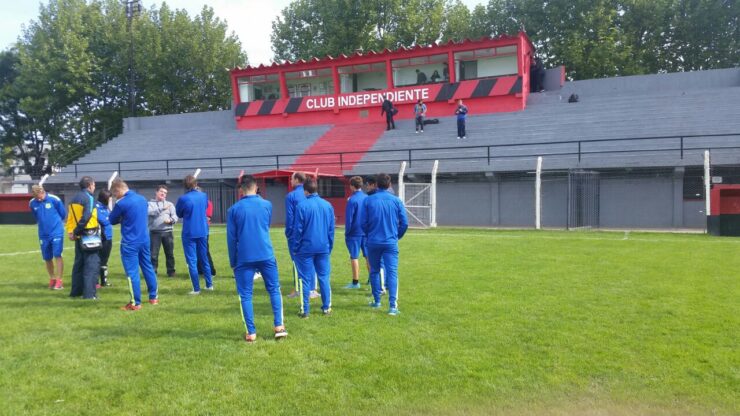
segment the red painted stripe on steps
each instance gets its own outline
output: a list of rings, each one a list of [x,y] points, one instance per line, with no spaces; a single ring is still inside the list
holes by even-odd
[[[351,124],[335,126],[314,142],[295,162],[291,167],[292,170],[314,171],[318,167],[319,172],[341,174],[345,171],[350,171],[372,147],[383,134],[385,127],[385,123],[368,123],[366,124]],[[353,152],[340,154],[344,152]]]

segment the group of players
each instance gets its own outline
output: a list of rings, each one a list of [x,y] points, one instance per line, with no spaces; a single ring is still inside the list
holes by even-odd
[[[121,259],[129,287],[130,301],[121,309],[131,311],[141,310],[140,269],[145,277],[150,305],[159,305],[156,274],[151,258],[147,200],[129,188],[125,181],[116,178],[110,185],[110,194],[116,198],[115,207],[108,213],[106,205],[94,201],[95,182],[87,176],[80,180],[81,191],[71,199],[68,212],[59,198],[46,192],[40,185],[34,186],[30,207],[37,220],[41,251],[50,279],[50,289],[62,289],[64,229],[61,222],[66,220],[66,234],[75,244],[75,259],[70,296],[96,299],[97,274],[101,267],[101,256],[107,262],[113,225],[121,223]],[[381,308],[381,297],[387,287],[389,315],[398,315],[398,240],[403,237],[408,225],[403,202],[389,191],[392,179],[382,172],[374,178],[375,185],[364,194],[362,177],[354,177],[349,181],[354,194],[347,200],[345,240],[352,264],[353,282],[346,288],[359,288],[359,254],[367,258],[373,299],[369,306],[375,309]],[[272,305],[275,339],[286,337],[278,269],[269,232],[272,219],[272,204],[260,196],[255,178],[249,174],[241,178],[239,190],[240,198],[227,212],[226,226],[229,261],[233,271],[246,333],[244,339],[251,343],[257,339],[252,302],[254,275],[261,274]],[[331,315],[330,256],[334,246],[335,218],[333,206],[318,195],[316,180],[296,171],[291,178],[293,190],[285,197],[286,219],[285,233],[292,262],[295,296],[300,297],[300,318],[309,318],[311,297],[319,288],[323,315]],[[208,242],[209,226],[206,218],[207,196],[198,190],[196,177],[189,175],[183,181],[186,193],[177,200],[176,212],[182,223],[182,245],[193,286],[192,295],[200,294],[199,265],[204,276],[207,290],[214,290],[208,258]],[[385,286],[381,281],[381,267],[385,273]]]

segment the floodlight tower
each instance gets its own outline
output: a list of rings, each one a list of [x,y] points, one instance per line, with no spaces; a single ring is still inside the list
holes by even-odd
[[[130,112],[131,117],[135,116],[136,103],[135,90],[134,59],[134,42],[132,30],[132,24],[133,18],[139,14],[142,9],[141,0],[122,0],[122,1],[126,8],[127,26],[127,30],[130,42],[129,49],[129,63],[128,70],[129,80],[128,85]]]

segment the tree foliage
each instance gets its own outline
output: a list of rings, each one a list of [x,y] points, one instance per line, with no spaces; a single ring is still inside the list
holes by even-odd
[[[564,65],[572,79],[718,68],[736,66],[740,60],[740,2],[728,0],[489,0],[487,4],[479,4],[471,10],[459,0],[434,1],[402,0],[299,0],[291,3],[273,23],[272,45],[276,60],[305,59],[369,49],[395,48],[403,46],[512,34],[524,29],[535,44],[538,53],[548,65]]]
[[[41,6],[37,19],[29,23],[14,48],[0,54],[0,138],[2,142],[4,161],[20,161],[24,170],[34,176],[40,175],[46,158],[53,163],[63,163],[70,155],[120,131],[122,118],[129,114],[129,61],[132,44],[136,103],[137,116],[228,109],[231,95],[229,75],[225,68],[246,64],[246,57],[236,36],[228,33],[225,22],[215,17],[212,8],[204,7],[198,15],[191,17],[183,10],[173,10],[165,3],[144,11],[133,18],[130,31],[124,7],[118,0],[53,0]]]

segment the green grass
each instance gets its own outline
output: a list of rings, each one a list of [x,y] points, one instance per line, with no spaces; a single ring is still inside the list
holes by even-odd
[[[423,414],[427,415],[470,414],[740,414],[740,337],[740,240],[699,235],[631,234],[625,241],[623,233],[503,231],[444,229],[409,232],[401,243],[399,317],[367,308],[369,292],[344,290],[350,271],[341,233],[332,257],[333,317],[314,314],[307,320],[297,320],[298,300],[284,298],[289,339],[279,342],[271,340],[270,303],[260,280],[254,301],[259,342],[252,346],[240,341],[243,331],[233,280],[229,277],[224,228],[214,227],[210,245],[219,273],[215,292],[189,298],[190,285],[178,240],[176,244],[178,279],[160,279],[160,305],[133,313],[117,310],[128,300],[116,245],[111,259],[113,287],[100,290],[100,302],[68,299],[67,294],[45,290],[47,279],[39,253],[0,257],[0,412],[4,414]],[[0,253],[36,251],[35,226],[4,226],[0,228]],[[272,231],[284,294],[290,289],[289,261],[281,228]],[[66,277],[71,271],[74,250],[66,249]]]

